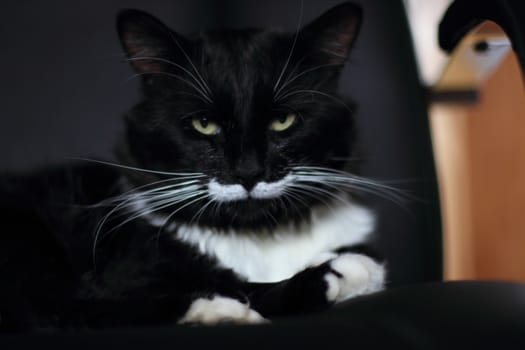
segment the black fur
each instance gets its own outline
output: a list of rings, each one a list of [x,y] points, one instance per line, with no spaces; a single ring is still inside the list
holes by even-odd
[[[361,14],[357,6],[346,3],[328,12],[295,35],[257,29],[212,31],[185,38],[172,31],[148,14],[135,10],[124,10],[118,17],[118,32],[131,64],[142,81],[143,99],[125,115],[126,131],[118,145],[119,164],[164,172],[201,173],[222,183],[240,183],[249,189],[258,181],[274,182],[285,175],[291,165],[309,165],[340,169],[351,152],[352,119],[348,107],[339,100],[336,93],[338,77],[358,30]],[[195,298],[217,293],[242,300],[248,299],[253,307],[265,316],[294,314],[326,308],[329,304],[324,298],[326,264],[305,270],[288,280],[271,284],[249,284],[232,271],[218,267],[212,258],[200,255],[195,249],[166,235],[142,218],[136,218],[109,235],[103,229],[96,245],[96,269],[93,264],[92,250],[97,226],[108,212],[108,207],[96,205],[131,188],[166,179],[163,175],[79,162],[24,175],[4,176],[0,181],[0,329],[6,331],[51,328],[100,327],[175,323]],[[287,211],[274,200],[250,199],[227,203],[201,214],[198,225],[222,229],[272,228],[278,224],[303,221],[312,207],[323,204],[319,199],[307,197]],[[191,127],[193,117],[204,117],[219,124],[222,132],[212,136],[201,135]],[[310,71],[292,82],[285,91],[293,92],[276,102],[273,89],[287,64],[281,83],[294,72]],[[299,121],[281,134],[268,129],[271,120],[296,112]],[[183,208],[171,217],[172,222],[190,222],[206,201],[200,200]],[[293,54],[287,62],[295,39]]]

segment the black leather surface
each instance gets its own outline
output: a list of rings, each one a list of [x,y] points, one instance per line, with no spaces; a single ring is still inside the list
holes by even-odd
[[[476,282],[472,281],[422,284],[394,289],[379,293],[354,299],[340,305],[329,312],[307,316],[277,320],[268,325],[252,326],[187,327],[175,326],[169,328],[139,329],[53,334],[0,336],[0,349],[38,348],[43,349],[150,349],[223,348],[264,349],[285,348],[289,349],[314,348],[325,350],[333,347],[349,349],[386,347],[390,349],[525,349],[525,284],[505,282]]]

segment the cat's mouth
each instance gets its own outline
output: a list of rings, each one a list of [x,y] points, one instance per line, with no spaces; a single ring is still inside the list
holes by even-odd
[[[222,184],[216,179],[212,179],[208,184],[208,192],[210,196],[214,201],[223,203],[240,201],[252,199],[257,200],[269,200],[281,197],[286,191],[289,186],[294,183],[294,175],[289,174],[279,180],[271,182],[260,181],[252,188],[248,190],[242,184]]]

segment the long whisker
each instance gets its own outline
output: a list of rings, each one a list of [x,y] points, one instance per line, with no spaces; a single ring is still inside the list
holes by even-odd
[[[163,229],[175,214],[186,207],[192,204],[208,197],[209,197],[208,191],[203,191],[200,193],[201,195],[173,211],[170,214],[164,221],[164,222],[159,229],[157,233],[157,237],[159,237]]]
[[[264,210],[263,214],[271,219],[276,226],[278,226],[278,221],[276,219],[271,213],[269,209],[265,210]]]
[[[138,218],[158,211],[169,207],[206,192],[208,191],[192,191],[185,191],[181,198],[177,198],[169,197],[156,203],[150,207],[143,210],[125,220],[121,223],[113,227],[105,234],[109,234],[123,226],[127,223]]]
[[[380,183],[357,177],[351,176],[344,176],[333,174],[316,174],[300,173],[295,174],[302,179],[306,181],[323,183],[324,182],[329,182],[335,184],[346,185],[344,184],[357,185],[355,186],[362,185],[375,188],[377,189],[388,191],[400,196],[405,193],[400,190]]]
[[[300,217],[305,217],[306,213],[299,208],[294,201],[296,201],[303,205],[303,206],[307,207],[307,204],[301,199],[299,195],[294,195],[290,189],[285,189],[283,196],[283,207],[287,207],[285,201],[289,201],[288,202],[294,211],[297,212]]]
[[[115,196],[107,198],[98,202],[94,204],[82,205],[76,205],[85,208],[91,208],[106,207],[110,206],[113,207],[115,203],[119,202],[126,198],[130,197],[134,193],[140,192],[139,190],[154,186],[162,183],[178,181],[185,178],[168,178],[170,179],[165,179],[158,181],[135,187],[125,192]],[[192,180],[197,182],[199,180]],[[173,185],[167,185],[170,186],[175,186]]]
[[[283,196],[286,200],[287,196],[291,203],[292,203],[291,199],[298,201],[301,204],[306,207],[308,207],[308,204],[304,201],[302,199],[299,195],[295,195],[291,189],[286,188],[284,192],[284,196]]]
[[[128,199],[126,199],[127,204],[123,207],[120,208],[123,209],[126,207],[137,208],[143,206],[155,204],[165,199],[170,200],[176,199],[180,196],[184,195],[189,192],[195,191],[195,190],[200,188],[200,186],[194,185],[192,186],[187,186],[184,188],[178,189],[174,189],[166,190],[154,193],[147,194],[137,194],[136,196],[132,196]]]
[[[279,88],[275,93],[275,100],[279,100],[280,98],[281,93],[286,87],[287,86],[297,79],[304,75],[323,68],[338,66],[342,66],[342,64],[337,63],[339,64],[327,64],[321,65],[308,69],[305,70],[286,80]]]
[[[273,88],[274,93],[275,92],[279,85],[283,77],[291,59],[296,45],[300,30],[301,25],[303,20],[304,8],[304,2],[305,1],[301,0],[301,5],[299,18],[295,36],[294,37],[292,45],[289,54],[281,72]]]
[[[333,174],[313,174],[305,172],[303,173],[299,172],[295,174],[304,178],[313,179],[317,178],[321,181],[328,180],[332,182],[343,183],[351,182],[355,184],[369,185],[374,187],[383,189],[388,190],[394,192],[403,193],[402,191],[393,187],[376,182],[365,179],[359,177],[351,176],[344,176]]]
[[[299,195],[301,194],[312,198],[320,201],[328,207],[331,207],[331,204],[325,200],[327,194],[323,194],[325,195],[324,197],[319,194],[312,191],[301,186],[289,186],[289,190],[293,193],[297,193]]]
[[[92,252],[92,258],[95,272],[97,270],[96,255],[96,251],[100,234],[103,226],[110,216],[114,213],[121,209],[125,202],[123,202],[114,208],[107,214],[104,217],[97,226],[96,231],[94,236]]]
[[[92,253],[92,257],[95,270],[96,270],[96,252],[98,240],[103,228],[108,220],[117,212],[126,210],[131,207],[132,208],[145,203],[151,205],[158,205],[161,199],[166,197],[170,197],[170,201],[180,199],[182,195],[194,191],[199,188],[200,179],[206,175],[199,173],[172,173],[155,171],[134,167],[126,166],[114,163],[84,158],[72,158],[86,161],[133,170],[141,171],[151,173],[159,173],[163,175],[167,174],[176,177],[157,181],[133,188],[132,189],[117,196],[106,199],[92,207],[107,206],[114,206],[102,219],[98,224],[95,230]],[[157,185],[170,182],[177,182],[163,186]]]
[[[99,238],[100,235],[105,224],[112,215],[130,204],[128,203],[134,199],[128,199],[123,201],[122,202],[107,213],[97,226],[96,231],[94,237],[94,241],[92,251],[92,257],[94,265],[95,271],[96,269],[96,250]]]
[[[202,173],[186,173],[168,172],[158,171],[146,169],[130,166],[123,165],[115,163],[87,158],[75,157],[67,157],[70,159],[86,161],[106,165],[121,168],[129,170],[133,170],[148,173],[164,175],[177,176],[195,176],[195,178],[201,178],[207,176]]]
[[[174,181],[180,181],[182,178],[171,178],[159,181],[158,181],[134,188],[118,196],[112,197],[98,203],[102,206],[107,205],[124,200],[133,199],[140,197],[144,197],[148,195],[154,195],[155,192],[161,192],[166,190],[198,183],[201,181],[195,180],[186,181],[181,183],[177,182],[177,183],[165,186],[160,187],[156,187],[152,189],[145,191],[140,191],[138,190],[162,183]]]
[[[364,178],[346,172],[344,171],[321,167],[297,166],[292,168],[294,175],[299,183],[303,182],[321,185],[325,187],[337,190],[347,189],[360,191],[372,194],[391,201],[400,206],[406,209],[404,205],[407,199],[415,199],[405,192],[401,190],[370,179]]]
[[[208,100],[203,97],[199,95],[190,93],[183,91],[176,91],[175,93],[179,95],[186,95],[192,97],[193,97],[200,100],[205,103],[208,104],[210,103],[209,100]]]
[[[278,99],[282,100],[294,95],[303,93],[307,93],[320,95],[331,99],[337,102],[345,107],[348,111],[353,112],[352,110],[345,102],[338,98],[332,95],[316,90],[309,89],[306,89],[302,90],[297,90],[290,92],[286,93]]]
[[[371,186],[363,186],[363,184],[356,184],[340,182],[331,181],[329,177],[324,178],[316,179],[309,178],[300,180],[303,181],[312,183],[316,183],[335,190],[347,189],[351,190],[355,190],[376,195],[377,196],[382,198],[387,199],[404,208],[404,202],[402,197],[384,190],[378,190]]]
[[[379,187],[396,192],[402,195],[405,194],[402,190],[384,184],[377,181],[365,178],[352,174],[346,172],[342,170],[338,170],[329,168],[319,167],[315,167],[298,166],[294,167],[295,173],[299,175],[314,176],[330,176],[330,179],[342,180],[345,181],[350,179],[355,182],[359,183],[368,184],[377,187]],[[398,181],[388,181],[391,183],[394,183]]]
[[[193,222],[197,222],[204,213],[207,207],[214,202],[216,202],[212,199],[211,199],[204,205],[194,214],[189,222],[191,225]]]
[[[307,185],[299,180],[299,182],[298,183],[289,185],[289,187],[293,188],[297,188],[307,190],[316,193],[325,195],[328,198],[333,198],[338,200],[345,204],[349,201],[348,200],[336,194],[338,192],[331,192],[322,188],[313,186]]]
[[[194,71],[201,81],[204,88],[210,96],[214,94],[212,92],[208,85],[199,72],[191,59],[177,39],[170,30],[169,34],[171,38],[184,55],[186,59],[192,67]]]
[[[206,85],[198,79],[188,70],[184,67],[176,63],[166,59],[158,57],[154,57],[143,56],[139,57],[136,57],[128,58],[128,61],[143,60],[150,60],[162,62],[176,67],[180,69],[189,75],[205,92],[207,90]],[[208,90],[206,94],[210,99],[212,97],[208,95]]]

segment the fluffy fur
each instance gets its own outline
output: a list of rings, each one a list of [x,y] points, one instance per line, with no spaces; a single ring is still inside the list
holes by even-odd
[[[338,205],[331,210],[325,208],[314,211],[309,222],[296,227],[292,226],[278,227],[269,234],[261,230],[215,232],[213,229],[203,229],[197,226],[188,226],[184,225],[176,229],[174,235],[177,239],[190,244],[198,249],[200,253],[216,258],[220,265],[233,271],[250,282],[258,282],[273,283],[288,279],[306,268],[320,263],[320,259],[325,253],[334,251],[343,246],[351,246],[365,243],[373,229],[374,223],[372,214],[365,209],[354,204]]]
[[[49,328],[104,327],[170,324],[191,322],[214,323],[232,319],[240,322],[263,321],[282,315],[292,315],[324,309],[346,298],[382,289],[385,267],[371,256],[364,245],[373,231],[373,215],[354,200],[360,191],[383,194],[388,188],[343,170],[346,160],[352,153],[352,110],[337,94],[337,80],[360,27],[361,9],[347,2],[331,10],[294,34],[257,29],[208,31],[189,37],[181,36],[150,15],[136,10],[124,10],[118,17],[117,28],[125,53],[142,85],[142,100],[125,115],[126,129],[117,149],[118,163],[80,161],[27,174],[6,175],[0,179],[0,330],[7,331]]]

